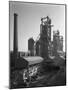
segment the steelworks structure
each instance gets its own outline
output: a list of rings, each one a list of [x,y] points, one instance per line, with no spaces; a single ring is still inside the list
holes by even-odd
[[[41,18],[40,32],[40,33],[34,43],[34,41],[35,40],[30,39],[29,41],[28,39],[28,50],[33,51],[33,44],[34,46],[34,56],[40,56],[44,58],[48,58],[48,57],[51,52],[51,27],[54,25],[51,25],[51,19],[47,16],[48,17]],[[30,41],[31,43],[29,43]],[[29,47],[30,47],[30,48],[29,49]],[[33,42],[33,43],[32,43],[32,42]]]
[[[47,16],[48,17],[41,18],[40,32],[40,55],[44,58],[48,58],[50,53],[50,49],[51,39],[51,27],[54,25],[51,25],[51,19]]]
[[[53,33],[53,55],[55,55],[56,56],[58,51],[63,51],[63,36],[60,36],[59,30],[55,31]]]

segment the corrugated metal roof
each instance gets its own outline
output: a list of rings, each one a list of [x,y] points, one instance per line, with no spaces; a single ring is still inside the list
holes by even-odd
[[[26,57],[22,57],[27,61],[28,61],[29,65],[35,64],[39,63],[43,61],[43,58],[39,56],[30,56]]]

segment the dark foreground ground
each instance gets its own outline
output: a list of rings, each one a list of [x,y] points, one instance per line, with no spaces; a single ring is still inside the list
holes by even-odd
[[[36,82],[30,84],[30,87],[35,87],[42,86],[40,87],[51,86],[61,86],[66,85],[66,78],[65,71],[62,67],[62,69],[56,72],[53,72],[49,73],[42,77],[42,79],[39,79],[38,81],[34,81]]]
[[[40,86],[42,87],[43,85],[43,87],[48,86],[62,86],[66,85],[66,61],[65,60],[60,58],[56,58],[53,64],[48,65],[50,66],[46,65],[45,69],[47,67],[49,67],[45,73],[44,77],[43,75],[41,79],[39,77],[38,81],[37,81],[34,83],[30,84],[31,88],[33,85],[33,87]],[[49,62],[50,62],[50,61],[49,60]],[[49,64],[49,63],[48,62],[48,64]],[[56,69],[56,67],[57,67],[57,68]],[[49,71],[49,69],[50,69],[50,70]]]
[[[66,85],[66,64],[65,60],[60,58],[56,58],[53,62],[52,64],[48,64],[51,62],[49,60],[49,63],[47,62],[46,61],[45,68],[47,68],[47,70],[45,69],[43,74],[42,72],[42,75],[38,77],[35,81],[31,82],[24,86],[23,85],[23,84],[18,85],[14,87],[13,85],[12,88],[27,88],[36,87],[40,87],[53,86],[62,86]],[[60,67],[56,69],[55,67]]]

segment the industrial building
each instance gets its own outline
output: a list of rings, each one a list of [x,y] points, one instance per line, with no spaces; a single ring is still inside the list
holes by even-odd
[[[39,39],[36,43],[36,56],[40,56],[40,46]]]
[[[40,34],[38,35],[36,40],[34,42],[33,38],[30,38],[28,41],[28,49],[31,53],[33,56],[33,50],[34,52],[34,56],[40,56],[44,58],[48,58],[49,56],[50,53],[51,55],[51,27],[54,25],[51,25],[51,20],[48,16],[46,17],[41,18],[40,32]]]
[[[17,84],[15,85],[18,85],[20,81],[19,82],[20,76],[22,76],[22,80],[21,83],[26,83],[26,85],[29,81],[29,83],[33,81],[33,79],[36,80],[37,79],[39,75],[41,62],[43,61],[43,58],[42,57],[34,56],[36,57],[32,56],[27,56],[29,57],[22,57],[24,58],[20,57],[17,61],[16,66],[17,66],[16,69],[17,70],[12,73],[15,73],[16,76],[16,73],[18,74],[16,78],[15,76],[14,82],[12,82]],[[19,73],[17,73],[17,72],[18,72]]]
[[[40,55],[44,58],[48,58],[49,53],[50,49],[51,37],[51,27],[52,27],[51,23],[51,19],[47,16],[48,17],[41,18],[40,32]]]
[[[60,36],[60,38],[59,49],[57,50],[62,51],[63,51],[63,36]]]
[[[58,51],[63,51],[63,36],[60,36],[59,30],[55,31],[53,31],[53,55],[55,55],[56,56]]]

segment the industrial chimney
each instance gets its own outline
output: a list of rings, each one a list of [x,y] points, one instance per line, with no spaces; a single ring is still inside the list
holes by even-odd
[[[14,65],[15,69],[17,66],[16,63],[17,65],[18,55],[18,43],[17,30],[17,16],[18,16],[15,12],[14,15],[14,40],[13,47],[14,59]]]
[[[14,53],[17,53],[18,51],[18,44],[17,31],[17,16],[18,16],[15,12],[14,15],[14,43],[13,47]]]

